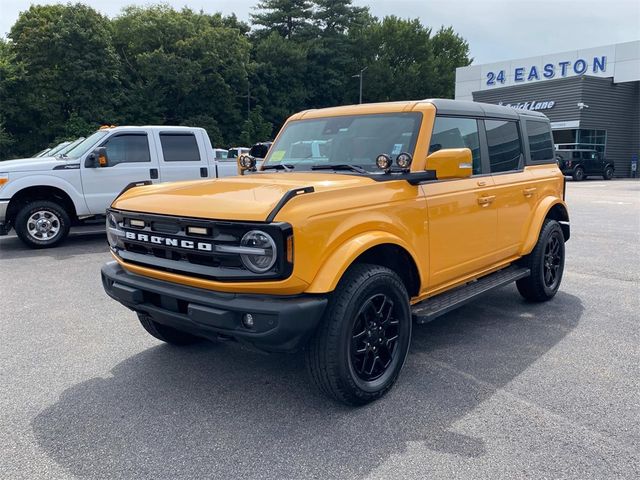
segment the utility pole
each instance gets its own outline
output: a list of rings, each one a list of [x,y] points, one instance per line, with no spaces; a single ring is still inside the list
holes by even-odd
[[[363,96],[363,74],[365,70],[369,67],[365,67],[361,69],[359,74],[353,75],[352,78],[359,78],[359,103],[362,104]]]

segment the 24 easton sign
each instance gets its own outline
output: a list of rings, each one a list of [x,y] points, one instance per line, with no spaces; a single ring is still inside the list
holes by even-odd
[[[588,73],[597,74],[601,72],[606,72],[607,64],[607,56],[597,56],[590,59],[579,58],[574,61],[563,61],[555,63],[549,63],[542,65],[518,66],[513,69],[512,75],[514,83],[534,81],[571,76],[579,76]],[[489,71],[486,75],[486,86],[494,86],[500,84],[504,84],[507,80],[507,71],[503,69],[499,71]]]

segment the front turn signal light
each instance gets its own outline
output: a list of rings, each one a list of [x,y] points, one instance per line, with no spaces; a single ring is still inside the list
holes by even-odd
[[[292,264],[293,262],[293,236],[291,235],[287,237],[286,246],[286,259],[288,263]]]
[[[9,179],[7,174],[0,174],[0,187],[7,183],[8,183]]]

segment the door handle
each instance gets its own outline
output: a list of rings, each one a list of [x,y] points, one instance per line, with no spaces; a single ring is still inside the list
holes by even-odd
[[[482,187],[487,185],[487,182],[483,180],[479,180],[477,183],[477,187],[478,186]]]
[[[495,195],[491,195],[493,196],[487,196],[479,197],[478,200],[478,204],[484,207],[485,207],[491,204],[495,199]]]
[[[531,188],[525,188],[523,191],[523,193],[525,197],[530,197],[536,192],[537,188],[533,187]]]
[[[205,178],[208,177],[208,171],[207,167],[201,167],[200,170],[200,176]]]
[[[149,172],[150,174],[150,178],[153,179],[158,179],[159,177],[158,173],[158,169],[156,168],[151,168]]]

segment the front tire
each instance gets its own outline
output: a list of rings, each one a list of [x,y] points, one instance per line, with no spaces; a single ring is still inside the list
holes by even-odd
[[[349,405],[363,405],[382,397],[395,383],[406,359],[410,343],[412,326],[408,294],[403,283],[396,273],[385,267],[366,264],[356,264],[347,271],[334,292],[324,317],[307,349],[307,367],[313,381],[323,393],[336,400]]]
[[[18,211],[15,221],[15,228],[17,236],[29,247],[37,249],[54,247],[64,240],[68,235],[70,227],[70,217],[65,208],[55,202],[43,200],[35,200],[29,202]]]
[[[170,344],[178,346],[184,346],[193,344],[202,341],[202,338],[190,334],[156,322],[149,316],[142,313],[138,313],[138,319],[145,330],[151,335],[157,339]]]
[[[516,283],[519,293],[527,300],[535,302],[547,301],[554,297],[558,290],[563,276],[565,257],[565,251],[564,236],[560,224],[554,220],[546,219],[540,233],[538,241],[530,254],[523,258],[523,265],[529,268],[531,272],[530,276],[519,280]]]

